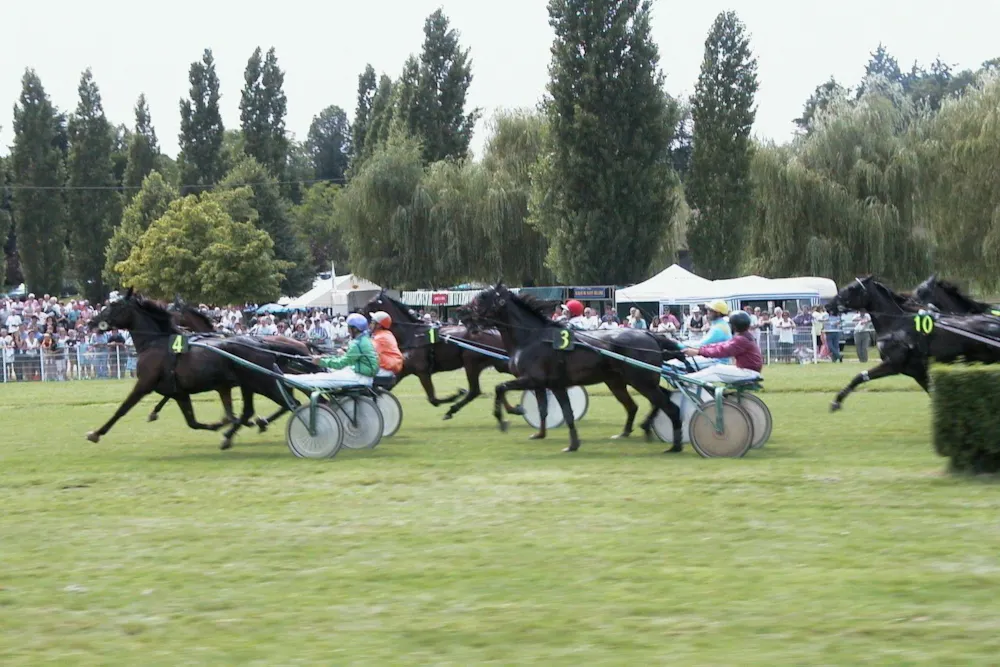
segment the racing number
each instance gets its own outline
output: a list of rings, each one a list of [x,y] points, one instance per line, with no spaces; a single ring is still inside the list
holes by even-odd
[[[430,344],[436,344],[437,340],[437,330],[435,327],[431,327],[428,331],[428,336]]]
[[[177,354],[181,354],[187,351],[188,347],[186,338],[181,335],[174,335],[171,340],[170,347],[171,351]]]
[[[575,342],[572,331],[565,329],[561,329],[558,333],[553,342],[553,346],[556,350],[565,351],[572,350]]]
[[[915,328],[917,332],[928,336],[934,329],[934,321],[931,315],[916,315],[914,318]]]

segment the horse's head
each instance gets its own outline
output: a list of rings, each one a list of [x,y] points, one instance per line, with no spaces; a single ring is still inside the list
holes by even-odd
[[[494,286],[483,291],[466,307],[467,319],[480,323],[488,323],[497,321],[506,308],[511,296],[510,292],[501,282]]]
[[[916,287],[913,291],[914,298],[923,303],[929,303],[934,301],[938,286],[937,274],[933,274]]]
[[[842,289],[838,293],[827,305],[826,309],[832,313],[858,310],[862,308],[872,309],[871,306],[874,290],[878,284],[871,275],[864,278],[857,278]]]
[[[91,319],[88,325],[90,329],[97,329],[104,331],[112,328],[127,329],[132,328],[136,311],[136,304],[137,298],[131,286],[122,298],[112,302]]]

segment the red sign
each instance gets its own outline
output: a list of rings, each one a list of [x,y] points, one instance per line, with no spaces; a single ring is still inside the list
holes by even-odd
[[[447,305],[448,301],[448,293],[436,293],[432,295],[431,301],[432,305]]]

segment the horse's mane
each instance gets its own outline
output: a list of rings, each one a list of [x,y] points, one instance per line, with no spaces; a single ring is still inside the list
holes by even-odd
[[[512,302],[519,305],[547,325],[558,326],[558,324],[552,320],[547,312],[547,303],[530,295],[509,292],[509,297]]]
[[[986,304],[979,302],[964,294],[957,285],[947,281],[935,279],[936,286],[953,298],[969,307],[986,308]]]
[[[169,331],[174,331],[175,329],[170,312],[164,307],[154,301],[140,297],[136,297],[133,301],[139,310],[143,312],[147,315],[163,328]]]
[[[214,324],[210,317],[195,307],[185,304],[182,308],[182,313],[186,314],[199,321],[210,330],[214,330]]]
[[[399,309],[406,319],[412,323],[416,323],[420,321],[418,318],[411,313],[409,308],[404,304],[390,296],[384,292],[379,297],[387,300]]]

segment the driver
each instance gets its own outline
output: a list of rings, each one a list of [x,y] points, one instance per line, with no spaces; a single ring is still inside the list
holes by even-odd
[[[760,348],[750,331],[751,323],[750,316],[741,310],[730,316],[729,324],[735,335],[730,339],[723,342],[686,348],[685,353],[689,356],[700,355],[711,358],[734,357],[736,366],[719,364],[706,369],[689,374],[687,377],[700,379],[707,382],[716,381],[727,382],[750,379],[757,379],[761,377],[762,359]],[[707,391],[703,393],[707,396]]]
[[[332,369],[334,373],[312,374],[313,377],[320,376],[326,381],[335,380],[337,385],[370,385],[379,368],[379,358],[371,338],[368,334],[369,324],[366,318],[358,313],[353,313],[347,317],[347,328],[351,339],[345,354],[338,356],[318,356],[313,358],[317,364],[325,368]]]
[[[589,323],[587,319],[584,315],[584,306],[579,300],[571,299],[566,302],[564,307],[569,314],[570,318],[567,323],[567,327],[581,330],[589,328]]]
[[[383,311],[376,311],[371,314],[371,336],[379,361],[378,376],[394,377],[402,372],[404,361],[396,340],[391,331],[392,321],[390,315]]]
[[[729,315],[730,310],[725,301],[717,300],[707,305],[706,312],[706,317],[709,323],[708,330],[697,344],[685,343],[685,347],[692,349],[701,346],[721,343],[732,339],[732,332],[729,324],[726,320],[726,316]],[[720,358],[716,361],[707,363],[714,363],[729,364],[732,360],[725,358]],[[699,362],[703,360],[698,360],[700,365],[705,365]]]

